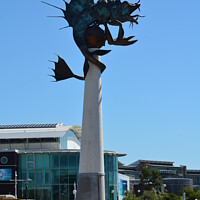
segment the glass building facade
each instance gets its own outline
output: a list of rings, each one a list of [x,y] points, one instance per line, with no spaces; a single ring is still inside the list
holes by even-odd
[[[26,181],[19,182],[18,189],[18,196],[25,199],[26,197],[30,199],[45,200],[74,200],[74,196],[73,191],[75,188],[77,183],[79,166],[79,152],[77,151],[72,152],[68,151],[51,152],[39,152],[29,152],[31,153],[23,152],[19,153],[19,168],[18,173],[19,179],[24,180],[30,179],[33,181],[28,181],[26,186]],[[106,153],[104,154],[105,164],[105,169],[106,191],[106,196],[107,200],[117,200],[117,185],[118,163],[118,159],[116,154]]]

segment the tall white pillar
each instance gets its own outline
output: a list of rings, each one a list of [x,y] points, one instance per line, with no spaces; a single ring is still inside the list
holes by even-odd
[[[104,164],[103,141],[102,115],[102,107],[101,84],[101,72],[99,68],[94,64],[89,62],[89,70],[86,77],[85,82],[84,98],[83,113],[82,125],[81,148],[80,156],[79,173],[78,185],[77,196],[77,200],[105,200],[105,181]],[[100,58],[97,55],[96,57],[99,61]],[[97,50],[95,49],[91,49],[91,50]]]

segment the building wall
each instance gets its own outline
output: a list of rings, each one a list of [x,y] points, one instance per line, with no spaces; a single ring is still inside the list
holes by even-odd
[[[15,171],[19,170],[18,169],[18,156],[16,152],[0,152],[0,193],[1,195],[6,194],[15,194],[15,182],[10,180],[14,180],[15,178]]]
[[[107,200],[117,200],[117,186],[118,168],[118,159],[116,155],[104,154],[104,158],[105,172],[106,196]]]
[[[68,130],[64,135],[64,136],[60,138],[60,148],[63,149],[80,149],[80,142],[73,132],[74,131]]]
[[[73,200],[74,198],[73,192],[74,188],[74,183],[76,186],[78,176],[79,158],[79,153],[59,152],[57,153],[37,153],[33,154],[29,153],[19,155],[19,178],[24,180],[28,178],[32,179],[32,181],[28,183],[28,198],[32,199],[49,200]],[[117,159],[116,155],[104,154],[105,162],[106,188],[107,200],[117,200]],[[19,191],[18,195],[22,198],[26,198],[26,190],[25,183],[21,182],[19,185]],[[111,192],[114,190],[114,193]]]
[[[185,176],[185,166],[176,167],[174,166],[162,166],[148,165],[149,169],[157,169],[162,177],[165,178],[184,178]]]
[[[168,192],[173,193],[178,195],[182,195],[184,191],[184,188],[187,187],[188,187],[192,188],[193,186],[193,180],[188,178],[164,178],[163,180],[163,184],[166,184],[166,188]]]
[[[196,175],[192,177],[191,173],[194,172],[198,173],[198,170],[192,171],[191,169],[187,174],[186,166],[175,166],[174,167],[173,162],[153,161],[143,160],[139,160],[135,162],[128,166],[121,166],[119,170],[121,174],[122,173],[128,175],[133,178],[131,182],[134,186],[135,191],[141,190],[138,185],[139,183],[141,171],[142,167],[145,166],[149,168],[150,170],[157,169],[159,172],[163,179],[163,183],[166,184],[166,189],[170,192],[177,194],[182,194],[184,189],[184,187],[192,187],[193,185],[193,181],[195,178],[194,184],[197,184],[198,187],[198,180],[200,180]]]
[[[120,200],[124,199],[122,198],[125,197],[127,191],[130,190],[129,181],[129,177],[125,175],[118,173],[118,187],[119,195],[118,193],[119,199]]]
[[[186,177],[192,179],[193,179],[193,186],[194,188],[198,188],[199,190],[200,186],[200,172],[198,169],[197,171],[199,172],[187,172],[187,173]]]

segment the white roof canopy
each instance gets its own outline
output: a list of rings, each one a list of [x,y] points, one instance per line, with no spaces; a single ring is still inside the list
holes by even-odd
[[[65,126],[61,123],[56,123],[58,124],[42,124],[22,125],[0,125],[0,139],[19,139],[38,138],[59,138],[63,136],[68,130],[72,130],[79,140],[81,133],[81,128],[78,126]]]

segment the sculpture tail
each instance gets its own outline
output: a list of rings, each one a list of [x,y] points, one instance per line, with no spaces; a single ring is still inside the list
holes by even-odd
[[[55,75],[50,75],[56,79],[56,82],[59,81],[71,78],[75,78],[80,80],[84,80],[84,77],[79,76],[74,74],[66,63],[62,58],[58,56],[58,62],[54,62],[55,64],[55,69],[51,69],[53,70]]]

